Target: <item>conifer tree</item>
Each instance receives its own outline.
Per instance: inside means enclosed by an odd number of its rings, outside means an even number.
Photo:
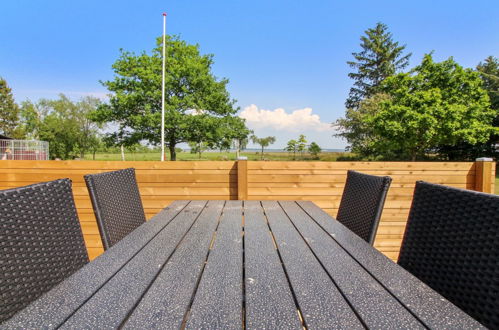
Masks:
[[[19,106],[15,103],[11,88],[8,85],[5,79],[0,78],[0,134],[2,134],[14,138],[21,138],[21,131],[19,128],[19,118],[20,110]]]
[[[349,96],[345,104],[348,109],[356,109],[360,106],[361,101],[370,97],[379,92],[379,86],[383,80],[408,66],[411,53],[404,55],[403,53],[406,46],[400,44],[392,39],[392,35],[385,24],[379,22],[376,26],[365,31],[365,35],[361,36],[361,51],[352,53],[355,60],[347,62],[349,66],[356,70],[348,75],[354,82],[354,86],[350,89]]]

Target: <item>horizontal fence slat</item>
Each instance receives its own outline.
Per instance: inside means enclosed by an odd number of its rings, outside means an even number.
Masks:
[[[237,175],[217,174],[206,174],[137,174],[136,176],[138,181],[146,183],[153,182],[176,182],[180,183],[187,182],[185,183],[194,182],[237,182]],[[68,178],[75,182],[84,182],[83,174],[74,174],[69,171],[62,171],[59,173],[46,173],[42,170],[38,173],[4,173],[0,173],[0,181],[28,181],[33,182],[50,181],[64,178]]]
[[[475,163],[473,162],[319,162],[285,162],[274,161],[270,162],[248,162],[248,170],[259,169],[275,169],[279,170],[294,169],[347,169],[355,170],[386,169],[392,170],[401,169],[416,169],[423,170],[427,169],[452,170],[467,170],[474,169]]]
[[[344,182],[346,177],[337,175],[295,175],[280,174],[262,175],[248,175],[248,182],[322,182],[326,181],[331,182]],[[419,175],[415,176],[411,175],[393,175],[391,176],[394,182],[403,183],[415,183],[416,180],[422,180],[437,183],[466,183],[473,182],[475,175],[473,174],[468,174],[460,176],[458,175],[448,175],[443,174],[439,175]]]
[[[345,185],[344,182],[338,182],[334,183],[330,182],[253,182],[248,184],[249,188],[288,188],[339,188],[343,189]],[[389,189],[406,188],[414,189],[415,185],[415,180],[414,183],[392,183]],[[474,189],[474,182],[470,182],[468,183],[447,183],[448,186],[452,186],[458,188]]]
[[[475,174],[475,169],[465,170],[426,170],[391,170],[381,169],[379,170],[362,170],[363,173],[382,176],[387,175],[439,175],[443,174],[452,175],[458,175]],[[283,174],[318,175],[342,175],[346,177],[347,169],[339,169],[335,170],[331,169],[284,169],[279,171],[279,174]],[[247,175],[252,175],[275,174],[275,169],[257,169],[253,170],[249,170]]]

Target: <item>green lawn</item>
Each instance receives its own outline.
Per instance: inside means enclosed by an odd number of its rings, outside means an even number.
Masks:
[[[177,160],[193,161],[202,160],[210,160],[214,161],[227,160],[235,160],[236,156],[235,153],[223,152],[203,152],[200,159],[198,154],[193,154],[186,152],[177,153]],[[296,160],[311,161],[317,160],[324,161],[335,161],[341,156],[348,156],[351,154],[338,152],[326,152],[320,154],[318,159],[306,154],[302,156],[298,155],[296,156]],[[145,161],[160,160],[160,153],[149,152],[151,153],[125,153],[125,160],[132,161]],[[281,161],[289,161],[293,160],[293,155],[284,152],[274,153],[265,153],[263,158],[266,160]],[[117,161],[121,160],[121,154],[99,153],[95,155],[95,160]],[[248,160],[261,160],[261,154],[256,152],[244,152],[240,155],[248,157]],[[88,154],[83,158],[86,160],[92,160],[94,155]],[[169,159],[169,154],[167,154],[167,159]]]

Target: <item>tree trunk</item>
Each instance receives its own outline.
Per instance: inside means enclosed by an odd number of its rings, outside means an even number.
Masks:
[[[417,153],[416,152],[412,152],[411,155],[411,161],[413,162],[417,161],[416,160]]]
[[[125,161],[125,158],[124,147],[125,146],[121,145],[121,157],[122,161]]]
[[[261,160],[263,160],[263,154],[264,148],[262,145],[261,152]]]
[[[176,161],[176,154],[175,147],[175,143],[170,142],[169,144],[170,158],[171,161]]]
[[[93,159],[95,162],[96,151],[94,151],[93,154]]]

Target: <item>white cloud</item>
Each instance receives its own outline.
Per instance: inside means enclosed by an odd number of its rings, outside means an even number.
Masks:
[[[312,108],[297,109],[288,114],[283,108],[279,108],[272,110],[259,109],[256,105],[252,104],[252,105],[245,107],[239,116],[242,118],[246,119],[248,127],[257,129],[260,128],[272,128],[272,129],[292,132],[311,131],[324,132],[333,130],[330,123],[321,122],[319,115],[315,114],[312,114]]]

